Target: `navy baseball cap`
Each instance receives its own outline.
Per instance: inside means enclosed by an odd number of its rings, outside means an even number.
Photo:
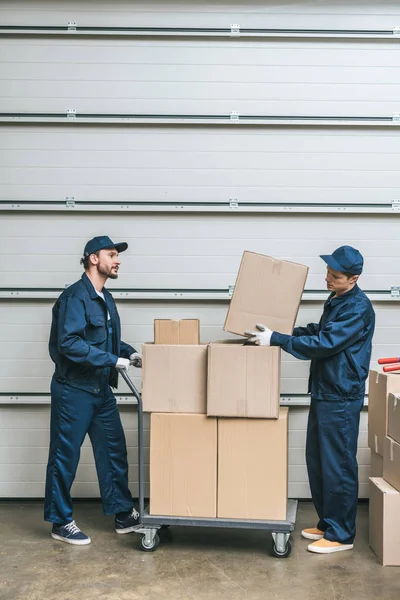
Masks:
[[[350,246],[341,246],[332,253],[332,255],[319,255],[325,261],[328,266],[334,270],[355,275],[361,274],[363,269],[363,257],[358,250]]]
[[[103,249],[108,249],[115,248],[118,253],[124,252],[128,247],[128,244],[125,242],[121,242],[115,243],[107,236],[97,236],[87,242],[84,249],[84,257],[87,257],[91,254]]]

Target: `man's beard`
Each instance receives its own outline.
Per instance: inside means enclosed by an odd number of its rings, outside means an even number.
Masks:
[[[113,272],[111,268],[108,271],[102,267],[102,266],[100,263],[96,265],[97,269],[97,270],[99,274],[111,279],[117,279],[118,277],[118,272]]]

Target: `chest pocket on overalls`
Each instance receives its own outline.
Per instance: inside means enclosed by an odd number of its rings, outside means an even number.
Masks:
[[[95,344],[100,344],[105,342],[107,337],[107,332],[105,320],[104,316],[93,314],[89,314],[88,319],[88,324],[87,328],[86,337],[87,341],[91,342]]]

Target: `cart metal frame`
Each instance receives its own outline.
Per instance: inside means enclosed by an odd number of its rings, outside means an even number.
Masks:
[[[156,550],[160,542],[158,531],[173,526],[210,527],[244,529],[254,529],[267,531],[272,534],[272,549],[273,555],[279,558],[286,558],[291,552],[290,536],[295,527],[298,501],[289,499],[288,503],[286,520],[281,521],[265,520],[253,520],[214,518],[185,517],[150,515],[144,508],[144,468],[143,445],[143,407],[141,395],[136,388],[125,370],[120,370],[121,375],[137,400],[138,414],[138,473],[139,495],[139,507],[140,525],[135,529],[135,533],[141,535],[140,544],[140,549],[147,552]]]

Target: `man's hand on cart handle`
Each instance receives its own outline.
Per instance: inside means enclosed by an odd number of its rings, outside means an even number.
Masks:
[[[131,363],[130,360],[131,359],[121,358],[122,357],[118,358],[115,368],[119,370],[123,370],[128,371],[129,368]]]
[[[135,352],[130,355],[130,365],[131,365],[137,368],[142,368],[142,359],[139,353]]]
[[[250,336],[249,341],[261,346],[270,346],[270,342],[273,331],[268,328],[262,324],[256,324],[256,328],[260,331],[245,331],[246,335]]]

